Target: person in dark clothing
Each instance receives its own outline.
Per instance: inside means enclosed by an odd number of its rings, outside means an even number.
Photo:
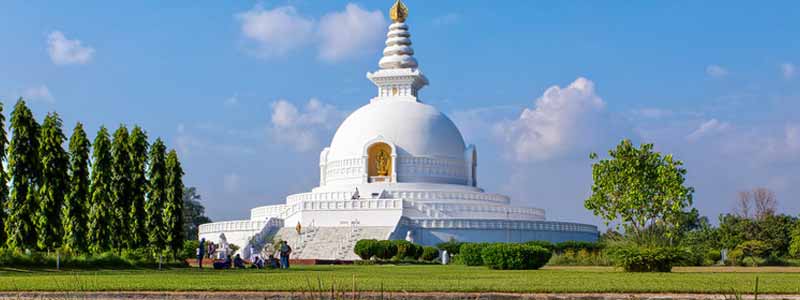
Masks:
[[[224,261],[215,261],[213,265],[214,269],[230,269],[232,263],[230,255],[227,255]]]
[[[202,268],[202,264],[205,253],[205,238],[202,238],[200,241],[199,246],[197,249],[197,260],[198,266],[201,270]]]
[[[234,267],[238,269],[243,269],[245,268],[244,261],[240,256],[239,254],[236,254],[235,259],[234,257],[233,263]]]
[[[264,261],[259,257],[261,256],[255,256],[255,257],[251,265],[251,269],[252,268],[260,269],[264,267]]]
[[[286,269],[290,268],[289,267],[289,260],[292,249],[288,244],[286,241],[282,241],[279,249],[280,257],[281,268]]]

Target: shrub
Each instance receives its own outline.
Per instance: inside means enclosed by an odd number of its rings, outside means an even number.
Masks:
[[[404,259],[410,259],[417,260],[422,254],[422,246],[420,246],[404,240],[397,240],[393,241],[397,249],[397,252],[393,259],[401,260]]]
[[[749,240],[738,245],[729,255],[734,264],[741,264],[755,266],[765,263],[765,256],[770,250],[767,244],[758,240]]]
[[[196,258],[197,254],[197,249],[199,245],[200,244],[198,240],[185,240],[182,247],[181,251],[179,251],[177,255],[178,255],[177,259],[182,260],[184,260],[190,258]]]
[[[721,260],[721,251],[716,249],[711,249],[707,251],[705,255],[705,259],[714,262],[711,264],[715,264]]]
[[[482,252],[483,248],[491,244],[489,243],[463,243],[459,250],[459,262],[460,262],[468,266],[479,266],[484,264],[481,252]]]
[[[481,251],[484,264],[493,269],[509,270],[510,269],[520,270],[525,269],[539,269],[548,262],[552,255],[551,251],[540,246],[533,245],[502,243],[485,246]]]
[[[534,241],[529,241],[524,243],[524,244],[529,245],[539,246],[546,249],[550,250],[551,252],[555,251],[556,247],[556,245],[551,242],[543,240],[532,240]]]
[[[619,245],[610,250],[609,253],[615,265],[629,272],[670,272],[673,266],[680,262],[687,256],[685,250],[674,247],[640,246],[630,244]]]
[[[423,252],[420,258],[421,260],[426,261],[433,261],[439,258],[439,249],[432,247],[428,246],[424,246],[423,248]]]
[[[460,253],[460,248],[464,243],[457,241],[451,238],[448,242],[440,243],[436,245],[437,248],[447,252],[451,255],[456,255]]]
[[[392,241],[388,240],[380,240],[375,243],[375,256],[380,259],[390,259],[397,254],[397,247]]]
[[[377,248],[376,247],[377,240],[371,239],[364,239],[358,241],[355,246],[354,249],[355,254],[359,256],[363,260],[368,260],[375,256]]]

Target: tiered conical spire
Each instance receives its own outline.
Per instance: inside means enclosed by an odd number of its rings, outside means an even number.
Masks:
[[[418,101],[418,91],[428,84],[428,80],[418,68],[418,63],[413,56],[414,51],[411,47],[411,42],[408,27],[404,22],[408,16],[408,9],[401,1],[397,0],[389,12],[393,22],[390,26],[383,55],[379,62],[380,70],[372,73],[367,73],[367,77],[378,87],[378,95],[370,101]]]
[[[387,35],[386,46],[383,52],[383,56],[379,63],[380,69],[417,68],[418,64],[415,58],[413,57],[414,51],[411,47],[410,33],[408,31],[408,26],[404,22],[408,16],[408,8],[399,0],[398,0],[390,10],[390,15],[393,21],[389,27],[389,31]]]

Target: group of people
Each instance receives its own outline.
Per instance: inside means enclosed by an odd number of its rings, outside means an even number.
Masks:
[[[267,257],[263,259],[261,254],[252,254],[253,258],[249,268],[263,269],[261,268],[284,269],[289,269],[289,260],[292,250],[286,241],[281,241],[276,250],[279,255],[279,259],[275,259],[274,252],[276,251],[270,249],[271,247],[266,247],[262,254]],[[232,257],[229,253],[225,253],[223,259],[219,260],[212,260],[213,269],[233,269],[231,268],[242,269],[247,268],[245,260],[238,253]],[[206,239],[201,239],[199,247],[196,250],[198,267],[202,269],[202,262],[205,257],[213,257],[214,252],[205,252],[214,250],[213,243],[209,242],[212,247],[206,246]]]

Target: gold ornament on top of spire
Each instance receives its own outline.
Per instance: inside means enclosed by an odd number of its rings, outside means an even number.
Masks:
[[[405,21],[407,19],[408,15],[408,8],[403,4],[401,0],[397,0],[390,10],[390,16],[393,21],[397,23],[401,23]]]

